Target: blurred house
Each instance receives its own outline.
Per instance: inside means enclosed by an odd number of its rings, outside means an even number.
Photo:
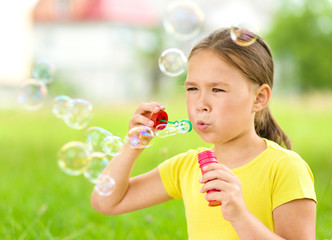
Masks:
[[[54,86],[59,81],[62,86],[67,85],[74,90],[75,97],[87,98],[99,102],[113,102],[150,96],[152,76],[157,66],[157,62],[147,65],[143,56],[154,56],[158,48],[158,37],[154,34],[153,29],[158,28],[160,20],[154,8],[147,2],[143,0],[40,0],[33,12],[34,26],[33,30],[34,40],[34,60],[45,57],[56,65],[56,76]],[[60,87],[54,94],[63,94]]]
[[[177,47],[183,50],[187,54],[197,38],[186,42],[179,42],[166,35],[161,28],[161,19],[170,2],[161,0],[25,0],[11,0],[0,4],[0,30],[2,34],[0,41],[0,107],[6,98],[13,96],[12,91],[22,80],[30,78],[34,63],[40,58],[45,58],[54,63],[56,70],[55,80],[49,87],[51,97],[62,94],[67,94],[73,97],[87,98],[93,102],[103,102],[107,103],[127,100],[140,99],[148,100],[159,89],[168,94],[175,80],[161,74],[158,68],[158,58],[162,50],[171,47]],[[220,27],[234,25],[239,17],[252,20],[266,26],[273,12],[273,0],[254,0],[249,2],[245,0],[194,0],[199,3],[206,16],[204,29],[199,38],[215,29]]]

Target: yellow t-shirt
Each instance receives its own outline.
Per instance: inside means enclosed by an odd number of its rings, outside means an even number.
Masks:
[[[249,210],[271,230],[274,231],[272,212],[275,208],[283,204],[292,200],[306,198],[316,200],[314,188],[314,182],[312,172],[307,164],[297,153],[283,148],[274,142],[265,139],[267,145],[267,149],[254,159],[245,165],[231,170],[241,179],[244,199]],[[167,160],[159,165],[159,171],[164,187],[170,196],[177,199],[183,198],[185,208],[187,223],[188,236],[190,240],[214,239],[232,240],[239,239],[231,224],[223,218],[220,207],[209,207],[208,204],[200,190],[202,184],[198,181],[201,176],[201,171],[197,162],[197,154],[208,149],[200,148],[195,150],[191,150]]]

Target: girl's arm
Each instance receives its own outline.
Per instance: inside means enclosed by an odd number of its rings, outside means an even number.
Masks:
[[[316,204],[312,199],[299,199],[284,204],[276,208],[273,212],[273,216],[275,229],[275,234],[270,230],[256,217],[248,211],[242,218],[237,221],[232,223],[232,225],[241,239],[267,239],[272,240],[276,239],[299,240],[315,240]]]
[[[240,238],[241,239],[265,239],[272,240],[276,239],[299,240],[315,239],[316,204],[313,200],[307,199],[301,199],[288,202],[276,208],[273,212],[273,216],[275,231],[275,233],[269,229],[255,216],[249,211],[243,197],[241,183],[237,176],[228,168],[224,164],[218,163],[206,165],[204,171],[206,172],[199,181],[204,184],[200,192],[207,192],[208,190],[215,189],[220,190],[220,192],[212,192],[205,195],[206,200],[217,200],[222,202],[221,210],[224,218],[230,222]]]
[[[157,168],[147,173],[131,178],[130,177],[133,166],[136,160],[142,151],[141,149],[133,149],[128,141],[124,146],[120,155],[114,157],[109,163],[107,167],[103,170],[103,174],[109,174],[115,181],[115,188],[111,195],[107,196],[101,196],[95,191],[93,191],[91,199],[91,204],[94,209],[104,214],[114,215],[132,211],[154,205],[172,199],[167,193],[164,188]],[[152,127],[154,123],[149,121],[152,113],[156,113],[165,108],[157,103],[145,103],[140,106],[133,115],[130,121],[129,126],[130,129],[137,126],[143,125]]]

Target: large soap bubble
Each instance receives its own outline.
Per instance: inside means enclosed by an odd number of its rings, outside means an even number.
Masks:
[[[155,135],[153,130],[149,127],[145,126],[140,126],[130,129],[130,130],[128,134],[128,138],[130,143],[133,148],[137,149],[141,149],[146,148],[150,146],[150,142],[154,136]]]
[[[187,59],[184,53],[179,49],[175,48],[171,48],[164,51],[163,51],[159,58],[159,67],[161,71],[165,74],[169,76],[174,77],[178,76],[184,73],[187,69]]]
[[[84,174],[85,177],[92,183],[96,184],[99,177],[103,170],[107,165],[109,161],[106,157],[106,155],[102,153],[96,152],[97,153],[92,153],[90,157],[90,162],[89,166],[85,169]]]
[[[86,132],[86,143],[88,148],[90,152],[99,152],[104,153],[103,146],[103,142],[106,137],[108,137],[112,136],[112,133],[100,127],[90,127]]]
[[[172,36],[179,40],[183,40],[183,41],[191,39],[199,34],[203,28],[204,22],[205,17],[203,12],[195,2],[191,1],[183,1],[177,0],[179,1],[173,1],[169,6],[165,15],[163,19],[163,25],[166,32]]]
[[[124,143],[122,139],[120,137],[116,136],[107,136],[103,141],[101,144],[104,152],[105,153],[111,156],[115,156],[119,154],[121,149],[122,149]]]
[[[64,120],[67,125],[72,128],[77,129],[81,129],[85,128],[88,124],[92,117],[92,105],[89,101],[82,99],[72,99],[68,101],[67,100],[66,106],[67,110],[67,114],[64,116]]]
[[[61,169],[66,173],[73,176],[82,174],[89,166],[90,164],[90,159],[89,154],[90,154],[86,146],[83,142],[75,141],[73,141],[66,144],[62,147],[58,153],[58,164]]]
[[[68,111],[67,106],[67,102],[72,99],[71,98],[65,95],[60,95],[56,97],[53,102],[53,106],[52,110],[54,115],[58,118],[59,118],[63,119],[66,115]]]
[[[48,91],[46,85],[39,81],[34,79],[30,79],[23,82],[19,85],[18,94],[18,98],[19,102],[25,109],[34,111],[35,110],[39,110],[43,106],[47,96]]]

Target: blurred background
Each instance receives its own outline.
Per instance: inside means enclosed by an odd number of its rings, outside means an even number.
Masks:
[[[186,239],[186,225],[181,201],[177,201],[119,216],[102,216],[91,209],[89,199],[93,186],[83,178],[65,175],[57,165],[57,152],[65,142],[76,140],[84,141],[84,131],[69,128],[52,114],[52,100],[59,95],[67,95],[71,97],[86,99],[93,105],[93,117],[88,126],[101,126],[122,137],[126,135],[130,116],[139,104],[146,101],[159,101],[166,105],[171,121],[186,119],[185,97],[182,85],[185,79],[185,72],[172,77],[161,71],[158,61],[163,51],[170,48],[178,48],[187,56],[196,42],[217,28],[235,26],[244,23],[264,38],[271,47],[275,62],[275,80],[271,108],[277,120],[292,140],[293,147],[309,164],[314,172],[318,199],[317,239],[332,239],[332,220],[331,215],[332,179],[330,175],[332,164],[332,0],[294,0],[189,0],[185,3],[193,11],[199,26],[194,35],[180,37],[165,30],[165,19],[170,10],[170,5],[182,1],[147,0],[13,0],[1,2],[0,14],[0,213],[3,219],[0,229],[0,238],[6,239]],[[173,155],[204,144],[193,132],[158,140],[143,154],[142,159],[134,170],[133,175],[146,172]],[[26,110],[18,100],[18,93],[23,82],[34,77],[34,71],[41,58],[52,65],[52,82],[48,82],[43,106],[35,111]]]

